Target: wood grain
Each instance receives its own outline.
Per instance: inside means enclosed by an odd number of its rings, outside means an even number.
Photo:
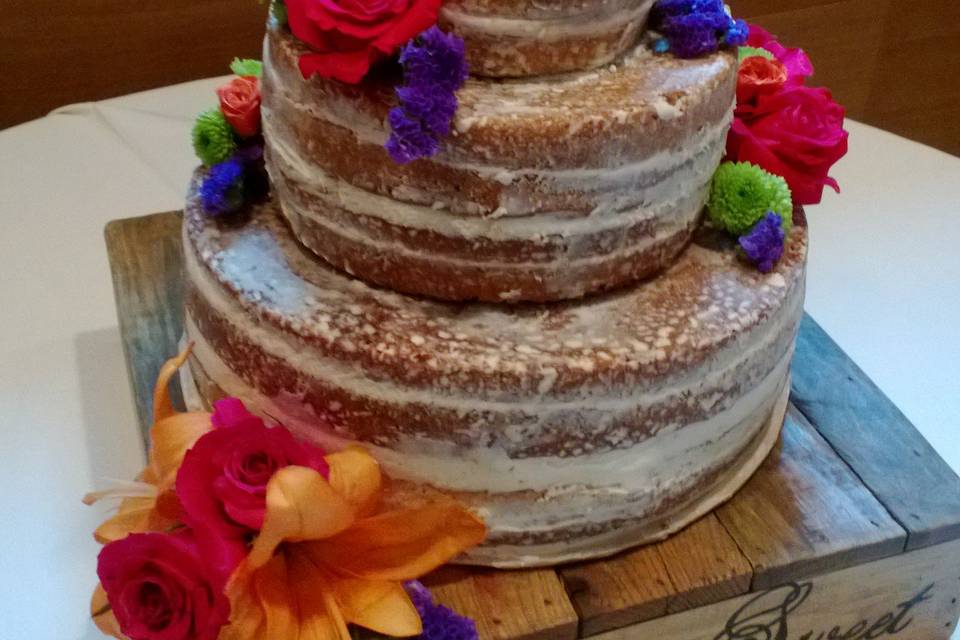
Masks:
[[[481,637],[485,640],[570,640],[578,637],[578,622],[577,615],[554,569],[541,569],[518,571],[502,571],[456,567],[444,567],[424,580],[440,602],[475,620]]]
[[[788,409],[781,441],[751,480],[740,491],[735,498],[715,511],[716,515],[754,567],[752,590],[763,589],[823,572],[836,570],[901,552],[907,535],[794,406]]]
[[[799,583],[791,583],[767,592],[753,593],[719,603],[597,636],[594,640],[788,640],[806,640],[882,638],[892,637],[904,640],[946,640],[951,637],[960,615],[960,542],[949,543],[837,571]]]
[[[656,544],[631,550],[611,558],[559,568],[559,573],[566,586],[581,621],[581,636],[589,636],[608,630],[633,624],[666,615],[669,598],[677,593]]]
[[[751,584],[752,568],[733,540],[714,515],[710,514],[663,542],[635,549],[610,558],[560,568],[559,573],[581,618],[581,633],[584,637],[733,597],[746,592]]]
[[[802,321],[793,368],[792,398],[796,405],[887,509],[908,532],[907,548],[912,549],[960,537],[960,479],[900,411],[835,343],[811,317],[807,316]]]
[[[162,213],[111,222],[104,229],[124,350],[143,436],[146,443],[152,414],[152,389],[160,366],[175,353],[183,331],[182,298],[182,253],[180,235],[180,215],[176,213]],[[182,408],[183,404],[178,382],[174,380],[170,390],[175,405]]]
[[[668,601],[667,613],[674,613],[727,599],[747,592],[750,587],[753,569],[732,538],[713,513],[676,535],[659,544],[658,550],[669,572],[675,591]]]

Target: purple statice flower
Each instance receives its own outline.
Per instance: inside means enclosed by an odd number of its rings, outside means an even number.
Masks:
[[[404,84],[396,90],[400,106],[391,109],[387,120],[392,131],[385,148],[397,163],[406,163],[418,158],[433,156],[439,150],[441,137],[449,135],[452,121],[458,105],[455,93],[466,80],[468,71],[463,40],[454,34],[446,34],[434,25],[408,43],[401,52],[400,59],[404,72]]]
[[[770,272],[782,255],[784,249],[785,233],[783,229],[781,216],[771,211],[766,213],[752,228],[748,233],[740,237],[738,242],[748,260],[756,266],[758,270],[764,273]]]
[[[653,28],[664,36],[669,43],[669,51],[682,58],[691,58],[714,52],[721,46],[735,46],[746,41],[748,30],[746,23],[740,19],[736,21],[727,14],[722,0],[659,0],[652,11],[651,22]]]
[[[244,193],[244,165],[241,159],[232,156],[230,159],[212,166],[202,181],[199,192],[204,212],[214,217],[234,212],[242,206]]]
[[[392,159],[399,164],[405,164],[417,159],[434,155],[439,150],[439,141],[433,134],[425,130],[423,123],[418,119],[410,118],[401,107],[395,107],[388,113],[388,120],[391,130],[391,134],[386,144],[386,148]]]
[[[465,57],[465,45],[463,40],[454,34],[447,34],[437,27],[433,26],[420,34],[417,38],[413,39],[402,49],[399,60],[404,70],[404,84],[409,87],[422,86],[429,86],[436,90],[452,93],[462,86],[468,76],[468,68]]]
[[[437,136],[445,136],[449,134],[451,121],[456,111],[458,104],[456,96],[452,93],[413,86],[399,87],[396,92],[400,100],[403,110],[410,119],[420,119],[427,130]]]
[[[462,616],[445,606],[435,603],[429,590],[418,581],[410,581],[404,585],[422,620],[423,631],[418,640],[478,640],[478,634],[475,623],[472,619]]]

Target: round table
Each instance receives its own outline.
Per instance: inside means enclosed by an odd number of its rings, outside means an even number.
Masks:
[[[90,640],[101,637],[87,617],[87,602],[94,584],[97,546],[90,535],[107,507],[83,507],[80,496],[115,479],[130,479],[142,468],[144,456],[123,357],[102,230],[108,220],[180,208],[195,159],[188,138],[194,114],[216,103],[214,89],[225,79],[214,78],[99,102],[66,106],[41,119],[0,132],[0,206],[6,226],[0,236],[0,301],[0,416],[3,462],[0,472],[0,577],[0,613],[8,640]],[[906,414],[955,470],[960,469],[960,442],[954,430],[960,419],[960,159],[859,123],[849,121],[850,153],[834,169],[844,193],[827,192],[821,205],[809,209],[811,240],[807,309]]]

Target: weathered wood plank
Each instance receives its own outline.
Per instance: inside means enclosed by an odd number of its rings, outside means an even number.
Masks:
[[[665,615],[669,598],[677,593],[656,545],[649,545],[620,554],[611,558],[562,567],[559,572],[581,621],[580,634],[584,637]]]
[[[152,391],[157,372],[164,361],[176,353],[183,329],[182,250],[180,235],[180,215],[176,213],[161,213],[141,217],[113,221],[105,226],[105,234],[123,345],[143,436],[146,440],[152,413]],[[171,387],[174,403],[182,408],[179,383],[175,380]]]
[[[431,588],[438,601],[475,620],[482,640],[570,640],[577,637],[578,623],[577,615],[556,572],[551,569],[540,569],[516,571],[504,571],[448,566],[425,578],[424,583]]]
[[[744,596],[596,636],[595,640],[721,640],[748,639],[807,640],[838,639],[860,640],[867,638],[895,637],[907,640],[948,640],[955,628],[960,609],[960,541],[953,542],[899,555]]]
[[[781,441],[754,476],[733,499],[716,511],[718,518],[754,567],[753,590],[764,589],[826,571],[839,569],[901,552],[906,538],[905,532],[798,411],[792,404],[788,410]]]
[[[664,541],[657,546],[676,591],[668,600],[667,613],[674,613],[724,600],[745,593],[749,590],[754,570],[729,534],[713,513],[695,523],[680,533]]]
[[[805,316],[802,322],[793,367],[792,399],[795,404],[908,533],[907,549],[914,549],[960,537],[960,479],[902,413],[836,344],[811,317]]]

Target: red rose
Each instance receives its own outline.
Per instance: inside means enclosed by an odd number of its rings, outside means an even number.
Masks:
[[[131,640],[215,640],[229,617],[230,605],[223,592],[227,576],[208,562],[209,554],[201,551],[196,542],[188,533],[174,534],[134,534],[105,546],[99,554],[97,571],[112,611],[123,634]]]
[[[759,96],[774,93],[785,85],[787,78],[787,69],[781,62],[757,56],[752,56],[743,60],[739,67],[737,83],[737,100],[738,116],[741,109]]]
[[[224,422],[222,405],[217,407],[220,418],[215,413],[214,424],[224,425],[202,436],[186,454],[176,479],[176,491],[182,505],[185,521],[197,531],[223,538],[244,538],[248,533],[259,531],[263,524],[267,483],[278,469],[292,465],[314,468],[326,477],[328,470],[324,451],[312,445],[298,441],[283,427],[269,428],[245,410],[236,412],[238,401],[232,400],[230,404],[233,418]]]
[[[830,92],[823,88],[810,88],[802,86],[787,86],[777,93],[759,96],[755,108],[748,118],[735,118],[727,140],[727,155],[729,160],[751,162],[769,172],[783,177],[791,188],[794,204],[815,204],[820,201],[824,185],[828,185],[839,192],[838,183],[827,175],[831,166],[846,153],[848,134],[843,128],[844,108],[832,100]]]
[[[215,401],[213,406],[214,410],[211,416],[211,423],[216,428],[227,428],[243,426],[264,426],[263,419],[248,411],[242,401],[237,398],[231,397],[227,397],[219,400]]]
[[[217,89],[217,93],[220,99],[220,108],[225,118],[237,135],[243,138],[253,137],[260,132],[260,117],[261,98],[258,78],[252,76],[236,77],[227,84]]]
[[[762,48],[772,53],[778,61],[784,65],[787,71],[787,84],[803,84],[805,79],[813,75],[814,69],[811,60],[801,48],[787,48],[782,45],[768,32],[759,26],[751,24],[749,28],[749,34],[747,42],[747,46]]]
[[[356,84],[364,77],[373,63],[392,54],[404,44],[437,21],[441,0],[286,0],[289,27],[295,36],[311,47],[315,52],[300,56],[299,64],[302,75],[307,79],[314,74]]]

